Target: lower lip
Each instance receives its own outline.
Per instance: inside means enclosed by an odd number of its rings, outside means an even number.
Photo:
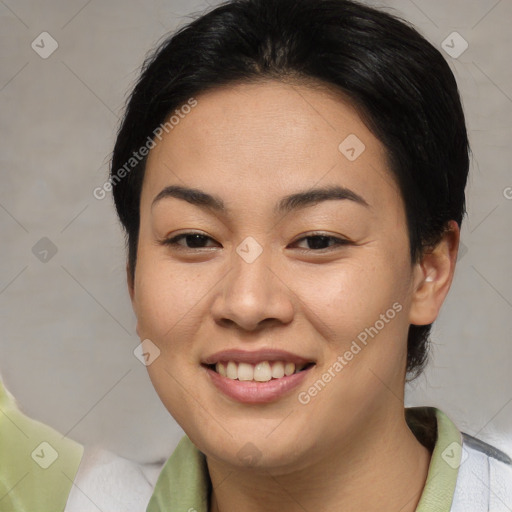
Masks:
[[[207,372],[214,385],[223,393],[233,399],[245,403],[267,403],[272,402],[278,399],[300,385],[306,377],[309,371],[312,367],[291,375],[265,382],[249,381],[241,381],[232,379],[222,376],[210,368],[203,366]]]

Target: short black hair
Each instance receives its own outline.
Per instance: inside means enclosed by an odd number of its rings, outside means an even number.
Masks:
[[[322,84],[337,90],[350,99],[369,128],[385,147],[391,172],[399,186],[405,206],[412,264],[418,262],[426,249],[433,246],[440,240],[449,220],[455,220],[460,227],[465,211],[465,187],[468,173],[470,152],[463,110],[456,81],[447,62],[438,50],[407,22],[388,13],[351,0],[230,0],[210,9],[165,39],[145,60],[140,76],[128,101],[112,155],[110,177],[116,209],[127,236],[129,278],[134,279],[140,219],[140,200],[146,157],[133,160],[133,156],[176,109],[195,96],[223,86],[269,80],[297,83]],[[408,336],[407,372],[411,381],[421,373],[428,359],[429,337],[432,324],[420,326],[410,324]],[[129,169],[126,164],[131,158],[134,163]]]

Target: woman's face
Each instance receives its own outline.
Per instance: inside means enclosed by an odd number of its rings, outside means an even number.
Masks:
[[[378,431],[381,420],[402,412],[407,333],[412,317],[413,292],[424,276],[420,266],[411,264],[403,200],[387,166],[384,147],[363,123],[357,112],[340,96],[305,87],[269,82],[226,87],[197,97],[197,103],[149,153],[140,206],[141,218],[134,288],[130,290],[141,340],[149,339],[161,352],[148,367],[149,376],[164,405],[193,441],[208,456],[232,466],[257,465],[278,470],[298,466],[333,451],[349,449],[349,442]],[[214,198],[210,201],[181,197],[172,187],[192,188]],[[311,364],[297,374],[281,376],[294,370],[290,362]],[[220,375],[206,365],[218,361],[225,363]],[[301,195],[317,189],[334,191],[331,195]],[[160,243],[174,238],[174,244]]]

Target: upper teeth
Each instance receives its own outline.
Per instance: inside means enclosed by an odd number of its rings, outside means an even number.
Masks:
[[[253,380],[261,382],[265,382],[269,381],[273,378],[280,378],[291,375],[303,369],[307,364],[296,365],[292,362],[287,362],[275,361],[271,363],[267,361],[260,362],[254,365],[243,362],[238,363],[234,361],[230,361],[226,363],[222,362],[216,363],[215,370],[221,375],[230,379],[244,381],[248,381]]]

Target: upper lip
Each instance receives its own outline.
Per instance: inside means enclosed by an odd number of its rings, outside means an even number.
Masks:
[[[265,361],[275,361],[292,362],[296,364],[305,364],[315,362],[311,359],[305,358],[287,351],[272,349],[268,348],[255,351],[250,351],[239,349],[232,349],[220,351],[210,355],[203,359],[202,363],[208,365],[214,364],[220,361],[228,361],[243,362],[253,364]]]

